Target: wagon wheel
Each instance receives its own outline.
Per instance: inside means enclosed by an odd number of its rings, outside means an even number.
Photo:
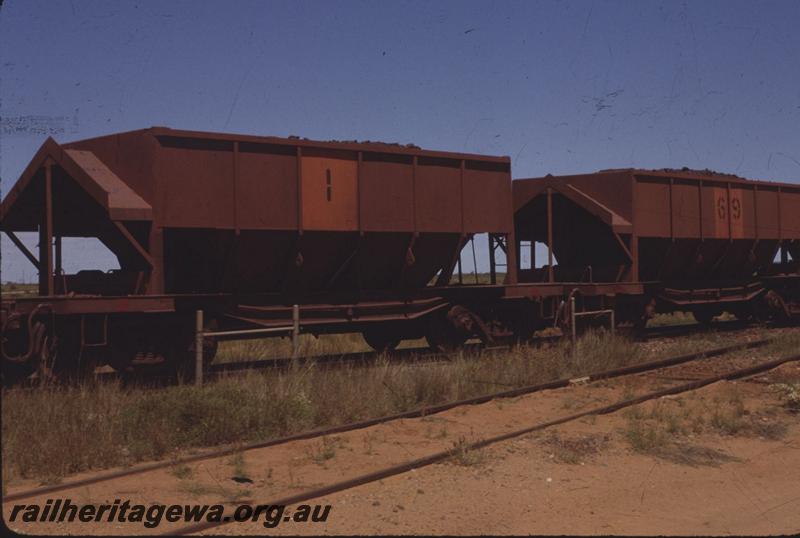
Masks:
[[[29,363],[16,363],[4,360],[2,366],[2,371],[0,371],[0,378],[4,387],[12,387],[17,384],[30,377],[37,369]]]
[[[432,350],[442,353],[450,353],[460,348],[472,336],[478,334],[484,342],[489,338],[486,329],[479,317],[466,308],[460,305],[454,305],[446,313],[438,312],[430,316],[425,337]]]
[[[756,317],[756,313],[754,307],[750,302],[730,307],[730,311],[738,320],[747,322],[754,321]]]
[[[790,313],[783,298],[775,290],[770,290],[761,297],[756,304],[754,311],[759,320],[766,321],[780,322],[787,321],[790,317]]]
[[[437,316],[435,322],[434,320],[429,324],[425,337],[429,346],[433,351],[441,353],[450,353],[461,347],[468,340],[468,335],[464,336],[456,332],[450,324],[444,318]]]
[[[12,387],[24,381],[32,376],[37,370],[38,361],[32,360],[21,362],[15,362],[7,360],[3,360],[2,367],[2,371],[0,371],[0,379],[2,379],[2,385],[6,387]]]
[[[392,331],[384,327],[374,327],[366,329],[362,332],[362,336],[366,343],[375,351],[381,353],[394,351],[399,344],[402,338]]]
[[[153,355],[150,335],[136,326],[128,325],[118,325],[114,324],[111,329],[111,334],[110,351],[108,359],[110,365],[120,374],[132,374],[139,365],[135,364],[137,359],[149,353]]]
[[[719,314],[713,310],[707,309],[697,309],[692,312],[693,316],[698,323],[705,326],[710,325],[714,317],[715,317]]]
[[[131,370],[131,365],[137,354],[137,350],[129,345],[121,342],[112,342],[109,358],[109,364],[116,372],[123,373]]]
[[[535,324],[522,321],[518,323],[514,323],[511,328],[511,333],[510,343],[513,345],[523,345],[531,341],[536,330],[536,326]]]
[[[508,325],[511,331],[511,343],[514,345],[522,345],[530,342],[533,338],[536,331],[545,328],[545,324],[539,316],[537,311],[532,308],[528,308],[520,310]]]

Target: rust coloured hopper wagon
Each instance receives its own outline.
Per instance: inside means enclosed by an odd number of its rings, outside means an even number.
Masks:
[[[285,324],[291,317],[291,305],[300,304],[304,330],[316,333],[361,331],[376,348],[390,346],[400,338],[425,335],[432,317],[443,317],[457,300],[458,290],[447,287],[463,247],[476,233],[489,233],[494,246],[508,244],[513,231],[509,158],[438,152],[394,144],[317,141],[182,131],[158,127],[62,144],[48,138],[1,204],[2,228],[39,271],[39,298],[4,301],[4,358],[24,373],[34,368],[39,355],[58,355],[62,368],[70,368],[68,356],[92,357],[123,369],[138,363],[177,364],[191,357],[193,312],[202,307],[210,326],[224,328],[265,327]],[[120,269],[109,272],[93,271],[63,274],[62,237],[95,237],[118,258]],[[17,232],[38,232],[39,252],[29,252],[17,237]],[[481,286],[484,298],[502,295],[499,285]]]
[[[663,310],[688,310],[705,323],[725,309],[747,319],[759,309],[766,309],[768,315],[788,315],[798,308],[797,272],[800,259],[800,185],[754,181],[707,171],[673,170],[654,171],[624,169],[580,175],[528,179],[513,181],[517,251],[537,242],[548,246],[548,258],[539,266],[519,267],[519,282],[564,282],[609,284],[640,283],[644,301]]]

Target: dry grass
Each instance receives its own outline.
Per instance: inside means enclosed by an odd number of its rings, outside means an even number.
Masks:
[[[692,466],[717,466],[722,463],[737,459],[723,451],[690,443],[686,437],[686,429],[676,414],[663,414],[654,420],[646,420],[653,417],[652,413],[649,417],[630,415],[628,425],[624,433],[625,437],[632,449],[636,452],[652,456],[675,463]]]
[[[189,479],[194,476],[194,470],[189,465],[182,463],[177,463],[172,467],[171,472],[172,475],[181,480]]]
[[[675,352],[667,343],[652,349],[621,337],[600,332],[587,334],[579,340],[575,353],[567,342],[535,348],[522,346],[507,351],[487,352],[481,357],[465,352],[445,362],[410,364],[385,358],[370,368],[345,367],[332,370],[309,365],[284,371],[245,372],[198,388],[186,385],[154,389],[124,387],[116,383],[88,384],[84,386],[31,390],[15,389],[2,391],[2,461],[5,480],[28,477],[49,481],[80,471],[132,464],[139,461],[171,457],[195,448],[260,441],[314,428],[336,425],[566,377],[575,377],[610,368],[649,360]],[[697,336],[692,338],[693,349],[721,345],[716,339]],[[432,423],[431,437],[447,437],[447,430]]]
[[[768,345],[764,347],[764,353],[779,356],[784,356],[797,355],[800,349],[800,331],[794,330],[781,332],[779,336],[773,339]]]
[[[450,458],[448,461],[456,465],[468,467],[481,465],[487,461],[487,451],[484,449],[476,449],[469,447],[474,441],[469,440],[464,436],[459,436],[458,440],[454,441],[450,453]]]
[[[343,447],[340,437],[332,437],[324,436],[319,441],[314,443],[309,447],[308,452],[309,458],[317,464],[322,465],[329,460],[333,459],[336,455],[338,449]]]
[[[246,461],[244,453],[242,450],[238,450],[232,454],[228,461],[228,465],[232,468],[233,475],[238,478],[243,478],[247,479],[248,474]]]
[[[774,389],[779,393],[786,407],[794,411],[800,411],[800,383],[780,383],[773,385]]]
[[[604,434],[580,435],[572,437],[565,437],[553,431],[548,437],[544,439],[543,443],[551,453],[551,457],[558,463],[577,464],[590,460],[607,447],[610,437],[608,434]]]
[[[0,293],[5,298],[14,298],[29,297],[38,295],[38,284],[32,284],[10,283],[11,282],[0,285]]]
[[[787,432],[787,425],[782,416],[771,407],[762,404],[758,407],[748,406],[739,387],[733,383],[709,399],[695,394],[661,399],[632,407],[622,413],[628,421],[623,433],[629,445],[634,451],[678,463],[690,465],[714,465],[734,459],[722,451],[692,444],[690,440],[700,434],[713,434],[721,436],[744,436],[775,440],[783,438]]]

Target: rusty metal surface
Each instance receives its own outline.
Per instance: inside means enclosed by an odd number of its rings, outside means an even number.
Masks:
[[[175,312],[175,301],[174,297],[155,296],[100,297],[95,296],[52,296],[54,297],[22,298],[14,299],[11,304],[15,312],[28,313],[44,302],[49,305],[54,313],[62,315],[131,313],[168,313]]]
[[[340,157],[310,156],[302,155],[301,160],[301,184],[300,188],[303,220],[301,225],[303,230],[345,231],[357,231],[359,227],[358,165],[357,159],[350,159]]]
[[[360,187],[362,228],[366,231],[385,232],[403,232],[412,233],[418,230],[416,215],[418,208],[415,196],[415,183],[421,179],[416,175],[415,157],[381,154],[372,154],[366,153],[359,165],[359,172],[361,179]]]
[[[379,231],[403,231],[462,232],[460,193],[462,160],[465,168],[465,202],[475,222],[470,231],[509,231],[511,222],[507,207],[510,202],[510,162],[508,158],[430,151],[380,143],[322,142],[288,138],[260,137],[153,128],[66,144],[67,148],[90,149],[122,179],[156,207],[158,223],[164,227],[190,227],[263,230],[300,229]],[[141,160],[152,163],[151,172],[134,165]],[[330,173],[332,200],[328,200],[328,169]],[[456,204],[444,210],[445,220],[440,205]],[[124,147],[137,147],[137,152],[124,151]],[[490,190],[494,196],[484,196]]]
[[[109,211],[109,215],[112,220],[148,220],[152,218],[152,207],[147,203],[92,153],[88,151],[71,150],[67,149],[63,153],[71,158],[102,191],[103,195],[101,202]]]
[[[545,283],[531,284],[521,283],[516,285],[504,287],[504,296],[510,298],[522,298],[531,297],[535,298],[548,297],[564,297],[571,291],[576,289],[583,295],[606,295],[611,296],[619,294],[628,295],[641,295],[646,288],[645,284],[620,282],[610,283],[557,283]]]
[[[321,142],[291,138],[259,137],[154,128],[65,144],[72,150],[90,151],[153,206],[154,220],[148,239],[142,239],[154,266],[147,290],[151,293],[249,292],[282,290],[311,291],[424,287],[439,270],[448,267],[463,234],[487,232],[505,234],[512,233],[510,163],[509,158],[429,151],[413,147],[377,143]]]
[[[36,188],[31,182],[44,179],[41,172],[47,167],[47,163],[57,167],[76,182],[80,187],[108,212],[112,220],[151,220],[153,215],[151,206],[146,202],[92,153],[87,151],[65,150],[49,137],[19,179],[0,204],[0,220],[3,228],[15,231],[34,231],[39,223],[36,217],[38,201],[27,199],[26,192],[29,188]]]
[[[120,260],[122,270],[132,274],[145,273],[144,283],[133,292],[150,294],[226,292],[247,293],[287,290],[292,294],[349,289],[413,289],[426,286],[441,269],[447,270],[466,233],[512,234],[510,158],[423,150],[417,147],[369,142],[321,142],[295,138],[262,137],[153,128],[61,144],[48,139],[2,204],[2,227],[8,231],[37,230],[42,218],[41,200],[45,160],[54,161],[53,237],[71,236],[98,237]],[[48,296],[55,290],[43,283]],[[116,294],[133,293],[127,287]]]
[[[514,207],[517,211],[540,194],[548,184],[560,186],[565,193],[570,186],[577,189],[628,221],[635,222],[637,235],[657,237],[760,238],[800,239],[800,186],[794,184],[751,180],[734,176],[698,171],[658,171],[627,169],[579,175],[514,180]]]
[[[543,281],[553,272],[555,281],[707,281],[746,280],[772,271],[773,260],[780,247],[786,252],[797,252],[800,239],[800,185],[757,181],[707,171],[623,169],[580,175],[518,180],[513,183],[516,234],[517,239],[551,244],[558,264],[545,270],[524,270],[519,275],[523,281]],[[548,188],[553,193],[552,210],[548,211],[546,201]],[[797,258],[785,266],[789,271],[797,272]]]
[[[647,174],[636,174],[637,203],[635,219],[638,235],[645,237],[704,238],[715,239],[800,239],[800,188],[796,185],[749,182],[739,179],[729,183],[716,179],[691,179],[669,178]]]

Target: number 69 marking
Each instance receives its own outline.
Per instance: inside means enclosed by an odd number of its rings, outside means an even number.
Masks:
[[[742,215],[741,201],[737,198],[731,198],[731,218],[738,221]],[[726,199],[723,195],[717,198],[717,212],[720,220],[725,220],[727,216],[727,208]]]

